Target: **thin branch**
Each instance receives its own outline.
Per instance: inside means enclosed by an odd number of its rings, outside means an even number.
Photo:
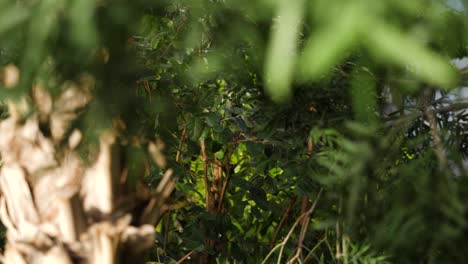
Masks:
[[[315,254],[314,253],[317,248],[319,248],[319,247],[322,243],[327,241],[327,235],[325,234],[324,238],[318,241],[314,247],[310,250],[309,251],[307,255],[304,259],[304,262],[308,262],[306,261],[311,257],[315,257]]]
[[[339,236],[340,238],[340,232],[339,223],[337,220],[336,225],[336,242],[335,240],[336,252],[335,257],[336,259],[336,263],[341,263],[341,259],[340,259],[342,255],[341,252]]]
[[[309,225],[310,219],[310,215],[309,215],[305,217],[301,223],[301,228],[295,255],[287,262],[290,263],[294,263],[295,261],[300,259],[302,254],[303,244]],[[313,143],[312,138],[309,137],[307,143],[307,157],[309,160],[313,153]],[[302,198],[301,209],[301,213],[303,213],[307,210],[308,200],[307,196],[303,196]]]
[[[445,168],[447,165],[447,159],[444,153],[443,146],[440,135],[440,133],[439,129],[437,125],[437,121],[434,113],[430,111],[428,103],[424,102],[424,114],[429,122],[431,134],[435,149],[436,154],[439,161],[439,165],[441,170]]]
[[[185,126],[184,128],[181,135],[179,143],[178,148],[176,155],[176,161],[177,163],[180,162],[181,152],[182,147],[187,135]]]
[[[302,223],[301,224],[302,226],[300,232],[296,253],[290,261],[287,262],[289,263],[294,263],[295,260],[300,258],[301,254],[302,254],[303,244],[309,225],[310,221],[310,214],[304,218]],[[307,199],[303,199],[303,204],[307,204]]]
[[[178,261],[177,260],[176,264],[180,264],[184,262],[185,260],[189,259],[189,258],[195,251],[193,250],[191,251],[183,257]]]
[[[227,189],[229,183],[231,178],[231,174],[230,169],[231,169],[230,162],[230,156],[229,152],[227,153],[226,154],[225,162],[226,172],[226,178],[223,184],[218,203],[218,212],[221,213],[223,209],[224,205],[224,199]]]
[[[208,159],[206,153],[206,147],[204,139],[200,140],[201,152],[203,163],[204,176],[203,178],[205,186],[205,195],[206,209],[209,211],[211,207],[211,195],[208,177]]]
[[[383,121],[386,122],[386,126],[389,126],[402,124],[411,121],[424,115],[430,114],[434,115],[435,114],[456,111],[463,110],[468,108],[468,102],[458,102],[450,105],[438,108],[432,109],[428,109],[424,112],[420,111],[401,116],[397,116],[393,117],[383,118]]]
[[[321,188],[317,196],[317,197],[309,210],[304,214],[299,217],[293,225],[288,233],[281,243],[280,243],[273,249],[270,252],[263,261],[262,264],[266,263],[266,262],[276,249],[280,248],[280,252],[278,258],[278,263],[280,263],[284,248],[298,224],[302,221],[303,218],[307,216],[312,214],[316,207],[317,203],[321,196],[323,189]]]
[[[272,239],[270,243],[270,249],[274,247],[273,246],[276,242],[276,240],[279,234],[285,223],[287,218],[289,217],[292,207],[296,201],[297,198],[295,196],[290,199],[290,202],[277,227],[274,234]]]
[[[317,205],[318,197],[319,199],[321,192],[322,194],[322,189],[320,189],[320,193],[319,194],[312,205],[309,210],[305,215],[305,217],[302,222],[301,232],[299,234],[299,242],[297,248],[296,254],[287,262],[290,263],[294,263],[295,260],[299,259],[301,254],[302,254],[302,249],[306,233],[307,233],[307,229],[309,228],[310,216],[311,216],[313,211]],[[303,198],[303,203],[305,203]]]
[[[170,218],[170,214],[166,214],[166,218],[164,223],[165,225],[163,245],[163,251],[166,252],[168,240],[169,234],[170,223],[169,218]]]

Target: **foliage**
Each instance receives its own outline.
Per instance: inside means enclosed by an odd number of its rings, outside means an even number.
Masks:
[[[287,235],[296,221],[317,201],[313,211],[291,234],[281,253],[272,253],[281,263],[291,259],[301,247],[300,261],[326,263],[462,263],[468,251],[467,231],[467,170],[466,97],[457,95],[460,73],[449,60],[468,56],[468,9],[454,10],[441,1],[405,0],[379,1],[362,0],[344,1],[244,1],[238,0],[162,1],[152,4],[146,1],[119,1],[99,3],[91,0],[18,2],[2,0],[0,4],[0,29],[1,47],[0,63],[18,65],[22,74],[16,89],[1,89],[5,99],[27,92],[33,82],[42,81],[52,90],[59,90],[62,82],[89,71],[98,76],[95,105],[88,109],[80,125],[87,128],[90,145],[96,128],[112,127],[112,120],[123,119],[129,141],[128,158],[136,172],[145,166],[138,157],[148,154],[137,146],[155,138],[163,139],[169,164],[179,178],[170,210],[156,230],[157,244],[149,259],[170,263],[187,255],[200,261],[226,263],[260,263]],[[160,179],[161,173],[153,163],[143,182],[150,185]]]

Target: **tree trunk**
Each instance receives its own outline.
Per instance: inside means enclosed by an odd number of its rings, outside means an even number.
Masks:
[[[140,192],[130,191],[126,184],[128,170],[120,157],[118,134],[115,130],[105,132],[100,135],[99,151],[93,164],[88,164],[81,159],[76,151],[83,134],[77,129],[70,129],[70,125],[91,99],[91,91],[95,81],[88,75],[78,82],[65,84],[64,92],[58,98],[52,98],[43,88],[35,87],[28,104],[26,99],[9,105],[10,117],[0,123],[0,151],[2,162],[0,173],[0,217],[7,230],[7,241],[3,258],[3,263],[90,263],[101,264],[122,263],[129,259],[134,263],[138,263],[145,251],[151,247],[155,241],[154,226],[164,212],[164,201],[172,191],[175,185],[171,178],[171,170],[167,170],[154,195],[145,197],[149,202],[141,215],[132,214],[135,210]],[[150,144],[150,152],[158,154],[155,144]],[[32,115],[28,109],[35,109]]]

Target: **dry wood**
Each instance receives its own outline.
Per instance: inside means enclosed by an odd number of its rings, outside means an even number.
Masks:
[[[88,165],[82,161],[76,151],[82,138],[82,133],[76,129],[69,133],[71,124],[90,101],[95,79],[85,74],[78,82],[67,82],[64,86],[64,92],[56,98],[52,98],[39,84],[35,86],[31,95],[32,100],[21,100],[17,103],[10,103],[10,117],[0,123],[0,152],[3,164],[0,170],[0,217],[7,229],[7,242],[1,262],[14,264],[29,263],[77,263],[108,264],[125,261],[122,257],[134,256],[133,261],[137,262],[144,251],[150,248],[154,242],[154,226],[168,207],[164,203],[175,187],[171,170],[167,170],[152,199],[142,216],[132,211],[135,206],[124,206],[121,201],[134,199],[137,195],[126,188],[122,188],[127,178],[122,176],[128,171],[125,164],[121,164],[119,136],[114,129],[101,134],[98,154],[95,163]],[[156,145],[152,143],[149,149],[158,164],[165,166],[163,157]],[[28,109],[36,109],[33,115],[25,116]]]

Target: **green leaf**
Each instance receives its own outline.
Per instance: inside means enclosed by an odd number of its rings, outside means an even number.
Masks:
[[[223,127],[221,124],[221,115],[218,113],[209,113],[206,117],[206,121],[209,127],[211,127],[215,132],[219,132],[223,131]]]
[[[189,124],[189,131],[190,139],[196,142],[199,140],[203,132],[204,128],[203,123],[200,118],[197,118],[195,116]]]
[[[278,8],[278,15],[275,21],[271,40],[267,52],[265,64],[265,73],[267,81],[266,92],[271,96],[274,101],[279,102],[287,100],[291,94],[290,84],[292,80],[294,67],[296,62],[296,55],[297,43],[300,31],[300,25],[303,15],[303,0],[294,0],[290,1],[280,1]]]
[[[264,145],[253,142],[246,142],[245,145],[249,153],[253,156],[263,156],[264,154]]]
[[[95,29],[94,20],[94,12],[96,1],[92,0],[73,0],[71,4],[69,12],[70,12],[70,19],[72,27],[71,34],[70,36],[77,46],[85,50],[94,48],[97,44],[97,33]]]
[[[456,75],[454,70],[450,65],[448,61],[439,55],[431,51],[406,35],[401,31],[389,25],[375,21],[371,29],[367,32],[366,36],[368,48],[377,56],[402,67],[406,68],[420,78],[435,85],[439,85],[443,88],[450,88],[454,83]]]
[[[375,78],[367,72],[356,70],[353,75],[352,79],[351,92],[352,96],[353,110],[357,120],[369,124],[375,124],[377,117],[375,113],[377,110],[377,101],[375,89]]]
[[[219,160],[222,160],[223,159],[225,154],[223,150],[220,150],[215,153],[215,157]]]
[[[19,5],[14,5],[11,7],[7,7],[3,6],[1,7],[0,16],[0,35],[1,35],[17,26],[22,23],[28,19],[30,14],[29,14],[28,10],[27,10]]]
[[[52,0],[44,0],[39,2],[37,7],[31,18],[28,31],[28,44],[23,57],[20,67],[22,74],[19,86],[23,91],[29,90],[33,78],[38,68],[44,60],[47,53],[48,43],[50,40],[52,35],[56,32],[58,26],[58,16],[63,7],[63,2]]]
[[[270,169],[268,173],[273,177],[275,177],[282,174],[283,172],[283,171],[280,167],[276,167],[271,169]]]
[[[360,35],[361,29],[361,25],[365,16],[360,6],[352,2],[348,6],[343,8],[343,16],[334,18],[327,27],[322,27],[319,31],[312,35],[305,46],[304,53],[300,58],[299,65],[302,79],[316,79],[320,77],[329,70],[345,56],[346,52],[350,50],[357,41]]]

